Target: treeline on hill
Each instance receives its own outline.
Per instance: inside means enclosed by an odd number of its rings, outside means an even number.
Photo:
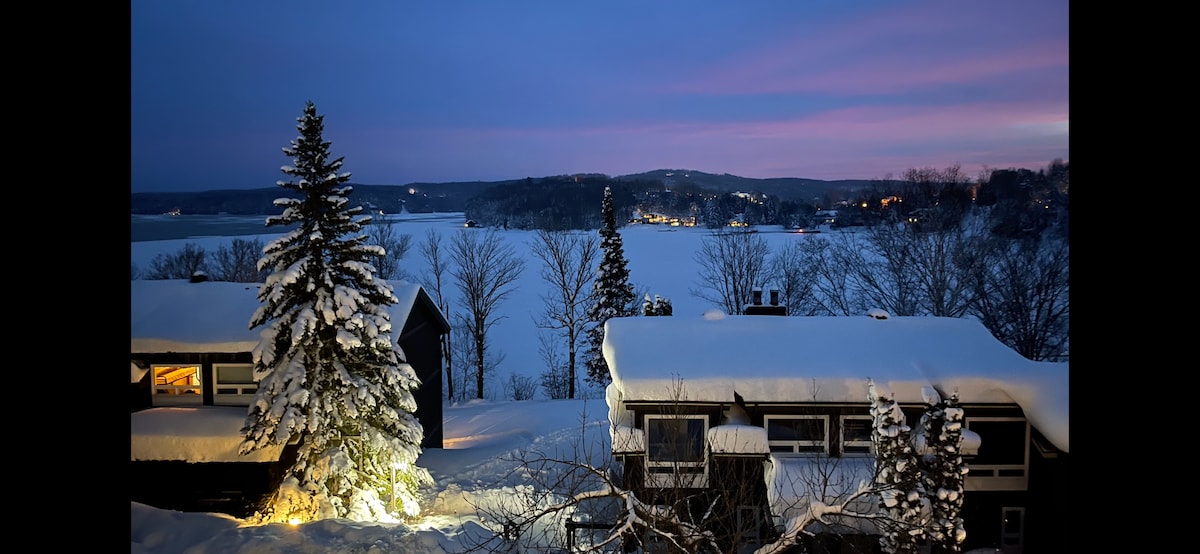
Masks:
[[[898,178],[867,181],[819,181],[803,179],[750,179],[733,176],[663,170],[616,178],[600,174],[567,175],[494,182],[416,183],[404,186],[382,185],[353,185],[352,200],[365,208],[366,213],[400,213],[462,212],[481,226],[530,230],[598,229],[600,224],[599,206],[605,187],[612,188],[615,214],[620,225],[642,216],[657,215],[712,229],[734,225],[747,227],[777,225],[789,229],[813,227],[826,222],[841,227],[903,221],[926,227],[953,227],[971,206],[999,206],[1001,224],[996,232],[1010,237],[1039,233],[1054,221],[1064,222],[1069,215],[1069,163],[1054,159],[1044,170],[1014,169],[993,170],[973,180],[955,166],[943,169],[910,169]],[[278,215],[280,209],[272,204],[281,191],[272,188],[181,193],[132,193],[132,214],[158,214],[176,211],[189,214]],[[820,213],[832,209],[837,214]]]
[[[875,182],[855,197],[836,208],[834,227],[867,226],[890,222],[908,223],[918,230],[943,230],[957,227],[972,207],[991,208],[992,233],[1009,238],[1036,236],[1053,226],[1065,233],[1069,226],[1069,163],[1056,159],[1042,170],[1016,169],[993,170],[976,181],[966,177],[957,166],[942,169],[909,169],[899,179]]]
[[[1064,223],[1069,214],[1069,164],[1056,159],[1045,169],[1034,171],[1026,169],[994,170],[977,179],[968,178],[957,165],[942,169],[910,169],[898,178],[877,180],[850,188],[826,187],[819,196],[811,196],[812,189],[794,192],[791,197],[749,189],[724,192],[689,180],[646,178],[612,178],[602,175],[559,176],[515,181],[490,187],[468,200],[464,215],[482,226],[531,230],[598,229],[600,222],[597,207],[606,186],[612,188],[615,214],[620,223],[655,214],[714,229],[730,226],[781,226],[788,229],[813,227],[827,221],[816,216],[819,211],[834,210],[833,227],[868,226],[886,222],[905,222],[927,230],[955,227],[972,206],[997,206],[997,234],[1012,237],[1040,233],[1056,221]]]
[[[805,205],[828,206],[865,187],[871,181],[861,180],[824,181],[796,178],[751,179],[727,174],[718,175],[684,170],[657,170],[649,172],[612,178],[601,174],[568,175],[487,182],[412,183],[405,185],[379,185],[353,184],[352,199],[370,212],[399,213],[402,208],[411,213],[466,212],[473,199],[498,186],[510,194],[520,194],[527,189],[537,194],[545,193],[546,187],[556,184],[582,185],[585,190],[600,182],[621,183],[620,188],[651,204],[641,210],[659,213],[676,213],[699,212],[710,198],[724,194],[743,191],[779,201],[790,200]],[[131,193],[131,214],[160,214],[174,212],[188,214],[277,215],[282,212],[272,204],[281,194],[277,186],[248,190],[214,190],[199,192],[151,192]],[[594,210],[594,204],[581,205],[570,203],[578,191],[553,191],[557,220],[582,220],[591,217],[579,213],[586,209]],[[527,205],[515,200],[503,203],[510,219],[533,219],[537,214],[525,214],[544,202],[540,199],[530,199]],[[502,193],[492,190],[489,199],[502,198]]]
[[[649,214],[682,219],[696,225],[712,228],[724,227],[734,220],[750,225],[779,225],[791,228],[805,225],[824,204],[835,202],[853,189],[826,188],[822,194],[809,200],[798,200],[749,188],[730,191],[727,184],[724,190],[711,183],[704,185],[688,180],[629,177],[613,178],[603,175],[577,175],[526,179],[498,185],[483,191],[467,202],[465,216],[483,226],[533,230],[598,229],[601,216],[596,210],[606,186],[612,189],[615,216],[621,224]],[[792,190],[792,196],[807,197],[812,189]],[[742,182],[755,180],[735,178]]]

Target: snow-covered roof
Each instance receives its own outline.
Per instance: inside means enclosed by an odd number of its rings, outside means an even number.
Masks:
[[[181,352],[251,352],[258,343],[260,329],[250,330],[249,324],[260,303],[257,297],[260,284],[207,281],[193,283],[184,280],[131,280],[131,353]],[[397,338],[419,294],[420,285],[403,281],[389,281],[399,302],[388,307],[393,327],[393,339]]]
[[[1067,363],[1036,362],[1023,357],[999,341],[976,319],[932,317],[889,317],[883,320],[868,316],[823,317],[741,316],[708,315],[701,317],[668,316],[611,318],[606,324],[603,351],[613,379],[613,393],[622,401],[669,401],[675,398],[675,383],[682,383],[681,401],[733,402],[735,391],[748,403],[840,402],[868,403],[867,380],[903,403],[922,403],[922,387],[933,385],[948,394],[958,392],[960,403],[1015,403],[1021,407],[1029,421],[1058,448],[1069,451],[1069,369]]]
[[[280,445],[267,446],[243,456],[237,451],[245,435],[240,431],[246,420],[248,407],[212,406],[195,406],[191,407],[158,407],[131,413],[131,460],[138,461],[171,460],[185,460],[189,462],[270,462],[278,460],[284,447]]]

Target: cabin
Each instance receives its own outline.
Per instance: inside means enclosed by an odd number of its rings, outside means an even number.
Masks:
[[[924,393],[930,386],[945,398],[956,393],[965,424],[961,449],[967,468],[962,516],[967,532],[963,551],[985,548],[1007,553],[1068,551],[1059,533],[1061,513],[1066,513],[1069,405],[1067,364],[1029,361],[997,340],[981,323],[967,318],[893,317],[878,309],[864,316],[824,317],[788,317],[767,305],[747,312],[767,315],[723,315],[613,318],[606,322],[603,349],[612,379],[607,391],[612,451],[623,486],[655,505],[671,505],[693,515],[720,539],[724,551],[749,551],[778,537],[785,524],[815,501],[833,504],[861,481],[873,478],[874,462],[868,382],[897,398],[909,426],[915,429],[926,406]],[[812,524],[801,552],[879,552],[879,529],[861,518],[848,518],[831,525]],[[646,534],[642,548],[668,552]]]
[[[237,453],[241,428],[257,388],[252,375],[252,351],[257,347],[260,328],[250,329],[248,324],[259,305],[257,283],[217,282],[194,278],[190,280],[131,280],[131,455],[133,500],[162,508],[189,511],[218,511],[241,517],[251,514],[255,503],[282,478],[282,471],[294,461],[295,445],[265,448],[243,457]],[[423,428],[422,448],[442,448],[442,338],[451,328],[439,309],[420,285],[401,281],[389,281],[399,302],[388,308],[393,327],[393,337],[422,383],[413,393],[417,406],[415,414]]]

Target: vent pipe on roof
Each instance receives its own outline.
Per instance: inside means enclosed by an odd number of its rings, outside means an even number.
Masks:
[[[762,305],[762,291],[761,287],[754,287],[752,290],[752,305]]]
[[[770,304],[773,306],[778,306],[780,302],[780,291],[776,288],[771,288],[770,291]]]

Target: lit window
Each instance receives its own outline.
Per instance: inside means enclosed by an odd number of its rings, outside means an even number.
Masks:
[[[155,378],[153,390],[155,396],[154,405],[200,404],[202,396],[201,383],[201,369],[199,365],[153,365],[152,370]]]
[[[214,404],[235,405],[248,405],[257,391],[257,385],[253,378],[253,364],[214,364],[215,389],[214,394]]]
[[[708,426],[707,417],[703,415],[646,415],[647,459],[646,485],[654,487],[679,487],[692,488],[706,486],[706,467],[704,463],[705,441]]]
[[[807,415],[805,416],[767,416],[765,420],[770,451],[776,453],[819,454],[828,452],[828,416],[820,415]]]
[[[872,427],[873,421],[871,416],[856,415],[854,416],[842,416],[840,421],[841,427],[841,449],[842,455],[870,455],[872,447]]]

